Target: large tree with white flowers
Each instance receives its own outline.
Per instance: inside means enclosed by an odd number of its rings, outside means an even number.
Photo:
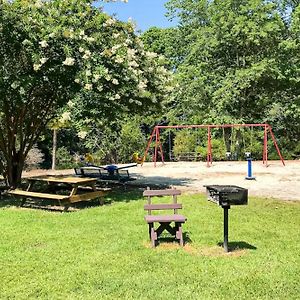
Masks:
[[[105,14],[100,9],[93,6],[91,0],[50,0],[46,1],[22,0],[9,1],[3,0],[0,5],[0,127],[0,148],[2,172],[11,187],[17,187],[21,180],[21,176],[26,156],[58,109],[65,105],[82,107],[81,113],[103,116],[106,120],[116,118],[121,112],[128,111],[144,110],[153,105],[159,105],[165,95],[170,77],[168,73],[163,67],[163,59],[155,54],[145,51],[142,43],[135,34],[133,24],[121,22]],[[81,118],[84,122],[85,114]]]

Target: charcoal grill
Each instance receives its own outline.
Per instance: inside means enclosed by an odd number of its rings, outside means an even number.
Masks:
[[[238,186],[230,185],[205,185],[207,192],[208,200],[213,202],[219,205],[223,208],[224,214],[224,240],[223,245],[225,252],[228,252],[228,211],[231,205],[248,205],[248,190],[244,188]]]

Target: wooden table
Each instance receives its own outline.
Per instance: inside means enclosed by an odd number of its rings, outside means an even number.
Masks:
[[[94,199],[98,197],[104,197],[104,191],[97,191],[96,186],[97,179],[91,178],[83,178],[68,176],[43,176],[41,177],[33,177],[27,178],[29,184],[26,190],[22,190],[18,189],[10,191],[9,190],[9,194],[19,196],[23,198],[22,205],[25,203],[26,198],[30,198],[49,199],[58,201],[60,205],[64,205],[64,210],[67,210],[71,203],[83,201],[88,201]],[[69,195],[64,195],[52,193],[38,192],[33,191],[34,187],[37,182],[46,182],[47,186],[60,185],[66,185],[72,188]],[[77,194],[79,187],[89,187],[93,190],[82,194]],[[103,205],[103,200],[99,202]]]

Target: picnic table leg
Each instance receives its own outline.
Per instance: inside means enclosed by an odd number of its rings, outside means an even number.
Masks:
[[[21,200],[20,207],[24,207],[23,206],[25,203],[26,202],[26,198],[25,197],[21,197]]]
[[[71,196],[75,195],[77,192],[78,186],[76,185],[77,186],[72,186],[72,189],[70,195]]]
[[[100,196],[99,199],[99,203],[101,206],[104,205],[104,200],[103,196]],[[97,192],[97,189],[95,183],[93,183],[90,185],[93,191],[96,192]]]
[[[34,182],[29,182],[28,186],[26,190],[26,191],[30,191],[32,187]]]
[[[104,205],[104,200],[103,196],[100,196],[99,199],[99,203],[101,206]],[[95,183],[94,182],[91,186],[94,192],[96,192],[97,191]]]

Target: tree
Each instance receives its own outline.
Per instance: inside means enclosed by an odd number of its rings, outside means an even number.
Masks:
[[[28,152],[36,142],[49,121],[54,117],[57,109],[72,100],[75,105],[81,105],[83,109],[81,116],[83,121],[89,119],[89,114],[114,118],[122,111],[145,109],[153,105],[158,105],[165,95],[163,91],[169,75],[153,54],[144,50],[143,45],[134,32],[133,24],[121,22],[105,14],[100,10],[92,6],[92,1],[62,0],[43,1],[37,0],[1,1],[0,38],[0,111],[0,144],[3,172],[10,186],[15,187],[20,183],[24,161]]]

